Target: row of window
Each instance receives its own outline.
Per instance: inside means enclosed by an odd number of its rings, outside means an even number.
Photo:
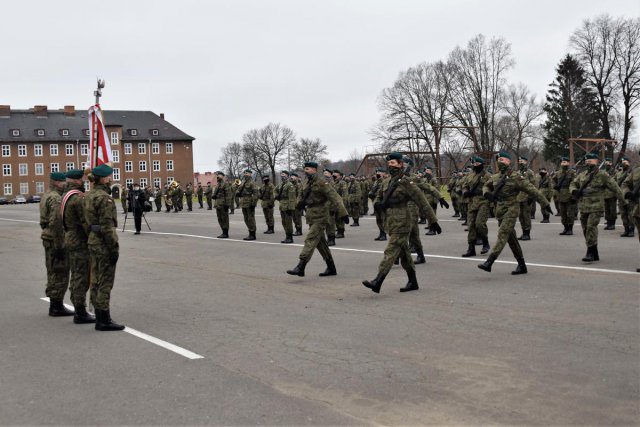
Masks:
[[[13,187],[12,183],[4,183],[3,188],[3,196],[9,196],[13,195]],[[20,183],[19,186],[20,190],[19,194],[25,195],[29,195],[29,183]],[[35,182],[35,193],[44,193],[45,189],[45,182]],[[148,178],[141,178],[138,183],[143,187],[148,185]],[[161,178],[153,178],[153,185],[160,187],[161,185]],[[125,181],[125,185],[128,186],[133,184],[134,180],[128,177]],[[114,169],[114,181],[120,181],[119,170],[118,171],[118,177],[116,180],[116,169]],[[174,177],[167,177],[166,183],[169,184],[174,181]],[[84,184],[86,190],[89,190],[89,183],[87,180]]]
[[[18,170],[19,176],[28,176],[28,164],[24,163],[18,164]],[[12,176],[12,164],[3,164],[2,166],[3,176]],[[35,170],[35,175],[44,175],[44,163],[36,163],[34,168]],[[154,160],[152,163],[152,169],[155,173],[161,171],[161,165],[159,160]],[[133,172],[133,161],[125,161],[124,168],[124,172]],[[147,161],[139,161],[139,172],[147,172]],[[60,167],[59,163],[50,163],[50,172],[60,172]],[[174,164],[173,160],[166,160],[166,171],[174,171]],[[75,162],[67,162],[65,165],[67,171],[75,168]],[[80,167],[83,169],[88,165],[84,162],[82,162]],[[119,170],[117,167],[114,171]]]
[[[43,144],[33,144],[34,156],[39,157],[43,156]],[[58,144],[49,144],[49,156],[58,156],[59,152]],[[2,145],[1,149],[2,157],[11,157],[11,145]],[[26,144],[18,145],[18,157],[26,157],[28,154]],[[65,144],[65,155],[70,156],[74,156],[74,144]],[[131,155],[133,151],[133,143],[124,143],[124,155]],[[138,154],[147,154],[147,143],[138,143]],[[160,154],[160,143],[151,143],[151,150],[152,154]],[[88,154],[89,144],[80,144],[80,155],[86,156]],[[173,154],[173,143],[165,143],[165,154]],[[117,153],[117,151],[112,151],[113,153]]]
[[[34,134],[39,137],[43,137],[47,135],[45,129],[35,129]],[[112,144],[118,144],[119,135],[116,131],[111,133]],[[11,129],[10,132],[13,137],[21,137],[21,129]],[[69,136],[70,134],[69,129],[59,129],[59,135],[64,136]],[[138,129],[128,129],[127,131],[130,136],[138,136]],[[150,129],[149,131],[152,136],[159,136],[159,129]],[[90,135],[90,129],[84,129],[82,133],[86,136]]]

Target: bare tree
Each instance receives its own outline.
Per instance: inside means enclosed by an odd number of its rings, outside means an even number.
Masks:
[[[628,141],[633,118],[632,113],[637,107],[640,100],[640,18],[622,20],[619,43],[616,47],[615,61],[616,65],[617,82],[621,92],[623,107],[622,119],[623,125],[623,131],[622,144],[620,150],[620,154],[626,154]]]
[[[296,142],[291,145],[291,156],[292,164],[295,169],[302,169],[305,162],[316,161],[321,164],[328,163],[327,154],[328,156],[327,146],[321,143],[321,139],[317,138],[313,139],[309,138],[300,138],[299,142]]]
[[[256,171],[256,176],[261,176],[266,169],[267,171],[267,161],[262,152],[257,148],[259,143],[260,134],[260,130],[256,129],[253,129],[244,134],[242,138],[243,144],[242,143],[243,160],[246,166]]]
[[[295,142],[296,138],[295,133],[289,128],[279,123],[270,123],[259,131],[258,134],[256,149],[262,154],[271,173],[273,183],[276,179],[276,167],[279,163],[286,149]]]
[[[512,139],[506,144],[503,143],[503,148],[508,148],[519,154],[523,140],[533,135],[533,124],[544,112],[541,104],[537,102],[535,94],[530,94],[529,90],[524,84],[520,83],[519,85],[510,85],[504,94],[502,100],[503,109],[506,114],[504,124],[512,127]]]
[[[235,178],[240,176],[242,170],[246,165],[243,160],[243,148],[241,144],[237,142],[232,142],[223,147],[221,158],[218,160],[218,164],[229,177]]]

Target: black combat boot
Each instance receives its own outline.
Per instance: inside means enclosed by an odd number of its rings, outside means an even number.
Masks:
[[[73,308],[75,308],[75,314],[73,320],[74,324],[82,324],[95,323],[96,319],[94,315],[91,314],[86,311],[86,307],[82,305],[77,305]]]
[[[292,234],[286,234],[285,240],[281,241],[281,243],[285,244],[289,244],[294,243],[293,239],[292,238]]]
[[[426,224],[427,222],[426,223],[426,218],[420,218],[420,221],[419,219],[418,224]]]
[[[606,222],[606,226],[602,229],[607,230],[614,230],[615,228],[615,220],[611,221],[612,220],[607,220]]]
[[[378,293],[380,292],[380,289],[386,277],[387,276],[380,273],[378,273],[376,277],[372,280],[371,281],[365,280],[362,283],[364,286],[372,290],[373,292]]]
[[[304,233],[302,233],[302,230],[303,229],[295,227],[297,228],[296,229],[293,235],[296,236],[300,236]]]
[[[635,233],[634,234],[635,227],[636,226],[632,224],[630,225],[629,226],[628,237],[634,237]]]
[[[471,243],[469,243],[467,252],[461,255],[463,257],[469,257],[476,256],[475,245]]]
[[[101,310],[95,309],[96,317],[95,330],[102,331],[119,331],[124,330],[125,326],[116,323],[112,321],[109,310]]]
[[[296,275],[302,277],[304,277],[305,273],[305,269],[307,262],[307,261],[300,259],[298,265],[291,270],[287,270],[286,273],[292,275]]]
[[[272,226],[268,226],[268,229],[262,234],[274,234],[274,227]]]
[[[520,258],[516,259],[518,264],[515,270],[510,273],[513,275],[527,274],[527,269],[524,258]]]
[[[587,252],[586,255],[582,259],[583,262],[593,262],[594,260],[594,248],[593,246],[587,248]]]
[[[325,271],[319,274],[320,277],[333,276],[337,275],[337,273],[335,265],[333,258],[329,258],[326,262],[327,267]]]
[[[376,241],[380,241],[382,236],[383,236],[384,232],[381,230],[380,229],[379,234],[376,238],[373,239]]]
[[[335,237],[336,238],[344,238],[344,232],[342,231],[337,231]]]
[[[59,300],[50,299],[49,316],[58,317],[71,316],[75,314],[74,311],[67,309],[61,299]]]
[[[483,263],[478,265],[478,268],[488,272],[491,272],[492,266],[495,261],[496,261],[497,257],[495,254],[490,254],[486,261]]]
[[[376,240],[382,241],[386,241],[387,239],[387,234],[383,231],[382,230],[379,236]]]
[[[255,231],[250,231],[248,236],[244,238],[243,239],[243,240],[248,241],[256,240]]]
[[[484,236],[483,238],[482,236],[482,248],[480,253],[483,254],[489,252],[490,248],[489,242],[488,240],[488,236]]]
[[[430,236],[438,234],[433,230],[430,229],[424,234]]]
[[[466,216],[464,219],[464,222],[460,225],[464,226],[468,225],[468,222]]]
[[[530,235],[530,230],[523,230],[523,234],[518,238],[518,240],[525,241],[531,240]]]
[[[455,210],[457,211],[454,211],[454,215],[451,216],[453,217],[459,217],[460,215],[459,211]]]
[[[335,240],[336,236],[334,235],[328,235],[327,241],[327,245],[330,246],[335,246]]]
[[[394,265],[400,265],[400,257],[397,257],[394,262]]]
[[[416,272],[417,271],[413,270],[407,272],[408,280],[407,284],[404,287],[400,289],[400,292],[405,292],[412,291],[420,289],[419,288],[416,276]]]
[[[223,229],[221,234],[218,236],[216,237],[219,238],[229,238],[228,231],[228,229]]]
[[[547,223],[551,222],[549,220],[550,215],[548,213],[544,213],[543,216],[543,220],[542,218],[541,223]]]
[[[599,261],[600,260],[598,250],[597,244],[592,247],[593,260],[595,261]]]
[[[558,234],[560,235],[567,235],[568,233],[569,226],[566,224],[562,225],[564,226],[564,230],[563,231]]]
[[[568,229],[566,235],[573,235],[573,224],[569,224],[571,225],[568,225]]]
[[[418,249],[417,250],[417,257],[415,261],[414,260],[414,264],[422,264],[426,263],[426,261],[423,250],[422,248]]]

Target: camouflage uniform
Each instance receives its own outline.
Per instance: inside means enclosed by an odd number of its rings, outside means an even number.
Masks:
[[[293,213],[296,209],[297,197],[296,189],[292,182],[288,179],[282,181],[275,189],[275,198],[279,203],[279,209],[283,228],[285,232],[285,240],[280,243],[293,243]]]
[[[156,208],[156,212],[160,212],[162,208],[162,192],[157,186],[153,193],[154,201]]]
[[[347,184],[342,177],[338,177],[340,178],[334,180],[333,187],[336,192],[340,197],[343,204],[348,211],[348,189]],[[336,238],[344,238],[345,226],[343,220],[342,222],[339,215],[336,211],[335,221],[336,225]]]
[[[274,191],[274,185],[267,181],[261,188],[259,197],[261,202],[261,208],[262,208],[266,223],[268,228],[265,234],[274,234],[274,208],[275,204]]]
[[[215,205],[217,220],[222,231],[222,235],[216,236],[219,238],[227,238],[229,229],[229,209],[234,203],[234,193],[230,184],[226,182],[223,178],[219,178],[215,190],[212,195],[212,200],[215,200]]]
[[[204,190],[201,184],[198,184],[197,191],[196,189],[197,199],[199,204],[199,208],[202,209],[203,207],[203,200]]]
[[[293,213],[293,221],[295,228],[294,236],[298,236],[302,235],[302,216],[303,212],[299,209],[295,209]],[[296,198],[300,197],[302,193],[303,183],[297,178],[292,178],[291,180],[296,190]]]
[[[347,185],[348,203],[349,208],[348,208],[350,216],[353,218],[353,222],[351,226],[359,226],[359,220],[361,207],[362,193],[362,189],[360,183],[356,181],[355,177],[351,177]]]
[[[376,224],[379,230],[379,235],[374,240],[382,241],[387,240],[386,233],[384,229],[384,210],[378,209],[374,209],[376,220]],[[378,176],[375,180],[369,192],[369,199],[374,202],[380,190],[383,180],[382,176]]]
[[[329,221],[326,228],[327,246],[335,246],[336,230],[336,226],[337,206],[331,204],[329,215]],[[333,187],[333,178],[331,174],[327,175],[323,175],[323,177],[327,183]]]
[[[244,222],[248,229],[249,235],[245,239],[250,240],[254,240],[256,231],[255,213],[255,209],[259,195],[259,186],[252,180],[250,176],[245,176],[243,181],[239,187],[236,194],[239,198],[240,207],[242,210]]]
[[[490,248],[488,241],[488,229],[487,224],[489,213],[489,201],[483,197],[483,188],[487,181],[491,179],[491,175],[483,168],[480,172],[472,171],[463,184],[463,193],[469,200],[467,215],[468,221],[468,234],[467,238],[468,246],[468,252],[462,255],[464,257],[475,256],[475,245],[478,238],[482,240],[483,247],[481,253],[486,253]]]
[[[49,191],[42,196],[40,203],[40,226],[42,230],[41,235],[45,252],[45,256],[47,275],[47,282],[45,292],[46,296],[52,301],[56,301],[56,305],[62,305],[62,301],[69,285],[69,268],[64,245],[64,232],[60,208],[62,197],[63,189],[57,187],[52,183]]]
[[[553,198],[554,194],[552,179],[546,174],[540,174],[537,180],[537,186],[539,190],[545,197],[550,203]],[[549,223],[550,216],[548,212],[542,212],[543,218],[542,223]]]
[[[452,202],[452,206],[454,210],[454,213],[453,217],[459,217],[460,215],[459,198],[460,196],[456,190],[457,182],[459,178],[457,174],[454,174],[447,185],[447,189],[449,193]]]
[[[362,198],[361,199],[361,216],[367,215],[369,210],[368,201],[368,194],[371,189],[371,185],[370,181],[366,178],[361,178],[360,182]]]
[[[605,189],[603,193],[604,203],[604,217],[606,224],[604,228],[606,230],[615,230],[615,223],[617,219],[617,202],[615,193],[608,189]],[[605,165],[602,170],[609,175],[615,182],[615,172],[610,165]]]
[[[188,185],[187,183],[186,189],[184,192],[184,197],[185,195],[188,211],[192,211],[193,195],[193,188],[190,182]]]
[[[628,204],[618,203],[618,208],[625,231],[620,237],[634,237],[634,225],[632,217],[632,212],[637,202],[627,200]],[[615,180],[618,186],[622,186],[629,176],[633,175],[633,172],[630,166],[625,166],[623,163],[623,169],[615,174]]]
[[[630,214],[632,217],[636,228],[640,231],[640,166],[636,166],[631,173],[630,172],[623,182],[622,187],[625,194],[625,198],[630,206]],[[640,273],[640,267],[635,270]],[[638,236],[640,241],[640,233],[639,231]]]
[[[64,240],[69,260],[70,278],[70,298],[77,312],[80,307],[86,307],[86,296],[89,289],[89,263],[88,240],[89,227],[85,220],[84,207],[84,188],[83,184],[68,183],[66,191],[63,197],[67,198],[64,207],[63,221],[65,232],[65,236]]]
[[[127,204],[128,196],[128,192],[127,188],[123,186],[120,195],[120,200],[123,211],[123,213],[126,213],[128,211]]]
[[[531,222],[531,206],[534,202],[527,193],[521,192],[516,199],[520,205],[519,220],[523,233],[519,240],[530,240]],[[519,169],[518,173],[527,181],[531,184],[535,186],[535,175],[530,169],[526,168],[527,169]]]
[[[205,189],[204,194],[208,206],[207,210],[212,210],[213,204],[213,189],[211,185],[212,184],[208,184],[206,190]]]

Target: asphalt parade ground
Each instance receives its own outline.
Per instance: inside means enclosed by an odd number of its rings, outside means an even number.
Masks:
[[[549,225],[534,220],[531,241],[521,243],[529,269],[528,275],[511,276],[516,262],[507,246],[489,274],[475,267],[486,257],[460,258],[466,247],[466,234],[450,210],[437,211],[444,234],[422,237],[428,263],[416,267],[420,291],[399,293],[407,278],[401,267],[394,267],[378,295],[362,286],[361,280],[374,278],[386,243],[372,240],[377,234],[374,217],[361,218],[361,227],[347,227],[346,234],[332,249],[339,275],[320,279],[325,266],[317,251],[302,278],[284,273],[296,265],[304,236],[294,237],[295,245],[279,244],[285,235],[276,216],[276,235],[265,235],[264,219],[259,213],[257,241],[243,242],[246,232],[240,209],[231,218],[230,239],[220,241],[215,212],[196,208],[191,212],[146,214],[152,231],[143,224],[142,235],[134,236],[131,216],[125,233],[119,231],[120,253],[112,299],[112,318],[128,326],[124,332],[96,332],[91,325],[73,325],[71,318],[49,318],[47,301],[43,301],[46,275],[36,205],[0,207],[0,425],[143,425],[418,425],[422,424],[637,425],[640,418],[640,278],[640,246],[637,238],[620,238],[621,226],[612,231],[599,230],[600,262],[588,265],[580,261],[587,250],[578,223],[573,236],[557,236],[562,229],[556,216]],[[497,223],[490,219],[490,243],[495,241]]]

